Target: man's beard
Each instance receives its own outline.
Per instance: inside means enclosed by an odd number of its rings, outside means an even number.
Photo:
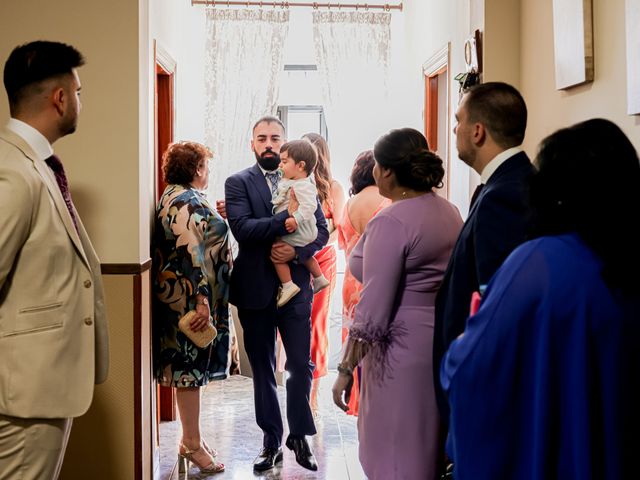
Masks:
[[[60,136],[65,136],[71,134],[75,132],[77,128],[77,117],[75,118],[67,118],[63,119],[63,120],[59,126]]]
[[[270,171],[277,169],[280,163],[280,158],[279,154],[271,150],[267,150],[260,155],[255,151],[255,156],[257,161],[261,167],[265,170]],[[269,153],[273,156],[264,156]]]

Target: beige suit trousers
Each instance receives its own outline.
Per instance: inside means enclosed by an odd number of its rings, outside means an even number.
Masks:
[[[26,419],[0,415],[0,480],[54,480],[58,478],[71,428],[72,419]]]

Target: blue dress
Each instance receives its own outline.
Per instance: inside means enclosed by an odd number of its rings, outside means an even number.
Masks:
[[[448,394],[451,409],[448,454],[454,460],[456,480],[510,479],[527,480],[574,479],[617,479],[640,478],[637,457],[640,452],[640,297],[629,298],[609,289],[601,278],[601,261],[576,234],[553,237],[544,237],[524,244],[513,252],[490,282],[478,313],[468,319],[464,334],[452,343],[445,357],[441,372],[442,386]]]

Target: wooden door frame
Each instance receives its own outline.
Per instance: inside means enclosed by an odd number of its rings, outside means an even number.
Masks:
[[[161,170],[161,158],[164,149],[159,144],[169,144],[174,139],[175,112],[175,78],[177,63],[169,53],[160,45],[158,41],[154,39],[154,153],[155,199],[157,203],[164,188]],[[175,402],[175,391],[169,387],[159,387],[158,420],[172,421],[176,419]],[[169,112],[164,111],[164,101],[169,104]],[[162,79],[166,78],[166,84]]]
[[[164,189],[161,171],[161,157],[167,144],[174,140],[175,115],[176,108],[175,95],[175,83],[177,64],[171,55],[154,39],[153,44],[154,52],[153,75],[154,93],[153,97],[154,105],[154,157],[154,198],[157,203]],[[152,443],[153,447],[152,456],[152,471],[156,474],[156,467],[159,467],[159,426],[160,420],[173,420],[177,419],[175,407],[175,393],[173,388],[167,387],[160,387],[154,379],[149,389],[151,397],[152,414]],[[168,112],[164,107],[165,103],[168,107]],[[152,313],[152,305],[148,308]],[[151,296],[148,301],[151,303]],[[153,335],[150,330],[149,335]],[[163,144],[164,148],[159,145]]]
[[[154,55],[155,59],[154,86],[154,132],[155,186],[156,190],[155,195],[157,201],[164,189],[160,167],[161,165],[161,156],[164,152],[164,148],[160,147],[160,142],[169,143],[174,140],[175,113],[176,109],[175,94],[175,82],[177,66],[176,62],[166,50],[159,44],[157,40],[154,40]],[[159,101],[160,96],[167,100],[170,108],[169,112],[162,111],[163,107]],[[160,114],[168,125],[160,125]]]
[[[449,198],[450,151],[451,123],[451,92],[450,71],[449,67],[450,63],[450,44],[449,42],[435,53],[426,61],[422,64],[422,69],[425,85],[424,110],[423,109],[424,125],[424,132],[429,144],[430,150],[435,151],[438,147],[438,76],[442,74],[446,74],[447,93],[446,104],[446,117],[444,120],[446,124],[446,158],[443,158],[445,170],[444,186],[446,193],[445,197]]]

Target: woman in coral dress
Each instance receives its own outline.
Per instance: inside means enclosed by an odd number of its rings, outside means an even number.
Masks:
[[[362,285],[352,274],[349,268],[348,259],[351,253],[361,236],[368,222],[382,209],[390,204],[391,200],[381,196],[373,178],[373,169],[375,162],[372,151],[368,150],[359,154],[355,161],[350,178],[351,187],[349,191],[350,197],[345,207],[341,222],[337,227],[339,248],[345,251],[347,262],[345,269],[342,293],[343,302],[342,315],[342,338],[343,344],[348,334],[348,329],[352,322],[355,307],[359,301]],[[359,402],[359,373],[355,370],[353,386],[348,404],[349,408],[347,413],[351,415],[357,415]]]
[[[337,256],[335,246],[337,239],[336,225],[340,222],[344,206],[344,193],[340,184],[332,178],[330,168],[330,155],[327,143],[323,137],[314,133],[308,133],[302,136],[316,146],[318,157],[318,162],[314,173],[319,197],[328,225],[330,236],[328,244],[315,255],[323,274],[330,282],[330,286],[322,290],[314,295],[311,316],[311,359],[315,365],[312,388],[310,399],[312,410],[317,412],[317,394],[319,383],[319,379],[327,374],[328,366],[328,348],[327,325],[333,291],[335,289],[337,269]]]

